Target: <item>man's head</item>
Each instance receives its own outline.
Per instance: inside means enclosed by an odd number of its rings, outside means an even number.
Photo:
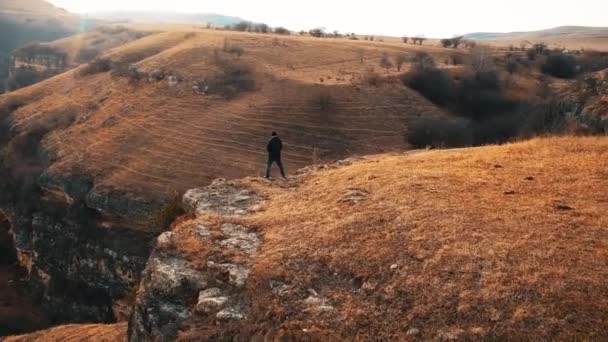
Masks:
[[[271,137],[277,137],[278,136],[277,132],[275,132],[273,131],[271,135],[273,136]]]

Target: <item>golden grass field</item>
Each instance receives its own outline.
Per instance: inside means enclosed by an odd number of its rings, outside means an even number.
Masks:
[[[431,53],[440,66],[458,74],[461,68],[443,62],[464,51],[440,48],[430,39],[421,47],[391,39],[375,42],[254,34],[202,29],[193,26],[135,26],[151,35],[135,41],[119,38],[109,43],[104,55],[114,60],[130,60],[139,55],[136,66],[147,72],[162,70],[183,80],[174,87],[166,82],[135,82],[106,73],[80,75],[83,66],[27,88],[0,97],[0,106],[21,98],[27,103],[11,114],[11,124],[18,130],[74,119],[70,126],[54,129],[42,142],[53,162],[47,172],[53,175],[91,174],[95,185],[139,197],[165,196],[206,185],[216,177],[241,178],[268,198],[263,211],[241,220],[247,225],[257,227],[264,237],[263,248],[254,265],[245,295],[258,321],[233,326],[216,326],[200,320],[181,333],[182,340],[212,339],[225,333],[303,340],[422,340],[458,338],[468,340],[527,340],[530,335],[542,340],[602,340],[608,327],[607,274],[608,180],[608,139],[575,137],[543,138],[505,145],[453,150],[413,151],[406,141],[409,120],[417,117],[451,115],[400,83],[399,76],[410,69],[384,71],[378,64],[383,54],[412,56],[421,51]],[[244,56],[229,58],[254,68],[255,91],[241,93],[233,99],[195,94],[191,85],[216,73],[213,56],[227,44],[244,48]],[[271,131],[278,131],[285,144],[284,159],[289,175],[306,166],[354,156],[370,155],[348,166],[318,170],[286,182],[271,183],[254,178],[263,174],[266,155],[264,148]],[[126,324],[66,326],[6,341],[112,341],[125,338]],[[312,287],[337,308],[329,317],[301,311],[299,295]],[[513,77],[512,94],[526,98],[538,88],[537,75],[522,73]],[[52,43],[68,51],[72,62],[82,46],[102,37],[86,34]],[[176,228],[183,238],[179,247],[196,259],[204,260],[204,246],[188,240],[186,225]],[[290,284],[297,296],[277,299],[266,285],[273,279]],[[314,102],[324,93],[334,100],[329,110],[323,110]],[[361,202],[351,203],[343,197],[349,193],[363,194]],[[365,81],[372,71],[380,80],[376,86]],[[209,219],[221,225],[219,217]]]
[[[125,322],[120,324],[108,325],[65,325],[26,335],[9,337],[3,340],[5,342],[81,342],[87,341],[108,342],[126,341],[126,332],[127,326]]]
[[[187,340],[222,335],[221,331],[238,331],[245,336],[266,332],[271,336],[315,340],[425,340],[456,338],[462,340],[552,340],[602,340],[608,327],[608,305],[606,288],[608,253],[608,199],[605,190],[608,185],[608,138],[541,138],[502,146],[370,156],[349,166],[319,171],[288,184],[269,184],[253,178],[249,183],[270,198],[263,211],[245,219],[243,223],[257,228],[264,236],[263,247],[253,266],[246,295],[257,321],[235,327],[211,327],[204,322],[182,335]],[[336,307],[336,312],[317,316],[298,307],[299,293],[314,289]],[[267,285],[273,279],[290,285],[292,296],[277,298]],[[343,200],[352,191],[367,193],[369,197],[353,204]]]
[[[251,177],[243,181],[267,198],[260,212],[236,220],[257,230],[263,237],[263,247],[254,261],[243,296],[251,308],[250,319],[237,324],[215,325],[198,316],[179,336],[184,341],[215,340],[221,336],[235,335],[278,341],[439,340],[484,340],[591,341],[602,340],[608,327],[608,305],[606,289],[608,253],[608,198],[604,190],[608,184],[608,138],[561,137],[536,139],[512,144],[452,150],[417,151],[368,156],[345,166],[322,168],[299,176],[287,182],[269,182]],[[6,341],[108,341],[108,336],[125,336],[125,324],[104,326],[68,326]],[[206,245],[196,238],[195,225],[183,220],[174,230],[177,234],[175,248],[193,262],[206,263]],[[313,289],[335,309],[323,312],[308,311],[301,305],[309,290]],[[288,286],[288,293],[279,298],[268,285],[272,281],[280,281]],[[205,217],[213,233],[224,222],[222,217]],[[357,201],[345,200],[354,192],[366,194]]]
[[[300,37],[286,37],[191,29],[164,31],[110,50],[106,54],[115,60],[143,53],[152,55],[136,63],[143,71],[165,70],[185,79],[177,87],[170,87],[166,81],[156,83],[140,82],[136,84],[105,73],[80,77],[77,69],[11,94],[4,99],[23,97],[28,103],[13,114],[13,121],[17,128],[72,115],[76,123],[64,130],[55,130],[43,143],[58,157],[50,173],[82,168],[95,175],[97,184],[142,193],[169,193],[207,184],[216,177],[235,178],[262,174],[265,161],[265,144],[272,130],[278,131],[286,143],[285,158],[288,170],[294,171],[318,159],[329,160],[364,154],[408,149],[404,139],[408,119],[420,115],[443,115],[443,111],[392,78],[400,73],[394,69],[387,73],[377,65],[382,53],[411,55],[422,49],[434,53],[439,60],[455,51],[401,44],[340,41],[339,45],[331,41]],[[207,77],[216,68],[210,61],[216,49],[221,49],[225,42],[244,48],[245,53],[238,61],[252,66],[255,70],[256,90],[242,94],[229,101],[216,96],[203,96],[192,93],[192,82]],[[329,112],[323,112],[313,102],[322,92],[333,96],[335,104]],[[383,80],[379,86],[366,85],[362,80],[372,67]],[[364,62],[359,61],[363,50]]]

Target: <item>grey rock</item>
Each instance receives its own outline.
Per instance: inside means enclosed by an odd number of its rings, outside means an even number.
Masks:
[[[240,249],[248,254],[253,254],[257,252],[259,248],[261,243],[259,238],[257,234],[248,232],[246,227],[230,223],[222,224],[221,231],[229,238],[220,242],[223,247],[230,248],[235,248]]]
[[[231,307],[222,310],[217,313],[216,316],[217,319],[225,321],[230,320],[241,320],[245,318],[246,317],[244,313],[238,308]]]

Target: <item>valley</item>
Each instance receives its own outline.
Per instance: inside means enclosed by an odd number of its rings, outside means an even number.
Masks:
[[[51,6],[41,13],[64,19],[65,33],[12,47],[7,75],[12,85],[0,98],[0,332],[6,341],[95,341],[252,340],[478,340],[525,339],[532,334],[542,340],[596,340],[608,329],[604,296],[608,201],[602,191],[608,184],[608,53],[564,44],[558,29],[549,39],[533,34],[499,37],[448,47],[429,39],[417,44],[397,38],[368,39],[324,33],[320,38],[305,32],[259,33],[196,24],[111,24],[94,21],[84,31],[74,26],[81,18]],[[266,145],[272,131],[281,137],[288,180],[263,179],[267,158]],[[5,7],[0,14],[14,19],[37,7],[29,1]],[[522,38],[531,42],[524,50],[508,49],[506,43]],[[607,44],[600,36],[591,47]]]

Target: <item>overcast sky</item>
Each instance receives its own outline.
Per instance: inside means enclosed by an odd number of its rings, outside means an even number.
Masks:
[[[193,13],[216,13],[237,16],[257,22],[264,22],[272,26],[285,26],[292,30],[309,29],[315,27],[325,27],[330,30],[338,29],[342,32],[355,32],[359,34],[413,35],[424,34],[428,37],[440,37],[480,31],[503,32],[535,30],[567,25],[596,26],[608,26],[608,0],[465,0],[435,1],[423,0],[415,1],[393,0],[353,1],[321,0],[213,0],[50,0],[50,2],[74,12],[83,13],[120,10],[163,11]]]

